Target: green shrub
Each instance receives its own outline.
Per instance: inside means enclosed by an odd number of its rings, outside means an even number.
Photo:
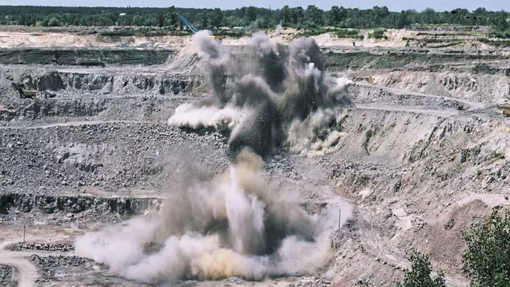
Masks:
[[[430,261],[428,256],[420,253],[416,251],[413,251],[410,257],[410,260],[412,265],[410,270],[406,272],[403,282],[397,283],[396,287],[445,287],[445,281],[444,276],[441,272],[434,278],[432,278],[432,269]]]
[[[388,39],[387,36],[385,36],[386,29],[377,29],[370,33],[368,35],[369,38],[380,39]]]
[[[508,213],[502,215],[498,209],[494,209],[490,217],[483,221],[482,223],[474,225],[463,235],[467,245],[467,249],[463,256],[463,270],[467,276],[471,279],[471,287],[505,287],[510,286],[510,217]]]
[[[363,40],[364,38],[364,36],[363,35],[359,35],[359,30],[339,29],[341,30],[336,31],[336,36],[339,38],[343,38],[358,39]]]
[[[510,37],[510,31],[493,31],[489,33],[489,37],[505,39],[509,39]]]
[[[478,41],[479,41],[486,44],[491,45],[498,47],[510,47],[510,40],[492,40],[485,38],[479,38]]]

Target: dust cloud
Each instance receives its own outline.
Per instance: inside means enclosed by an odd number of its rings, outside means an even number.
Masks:
[[[237,276],[252,280],[261,280],[267,277],[290,275],[295,276],[311,274],[327,264],[332,257],[330,234],[337,228],[339,207],[331,206],[319,215],[309,215],[298,202],[287,195],[270,189],[263,176],[263,158],[271,153],[274,148],[284,144],[296,152],[320,151],[331,147],[343,135],[340,131],[343,109],[353,105],[345,90],[350,81],[330,77],[325,71],[325,65],[319,48],[313,39],[296,39],[287,47],[261,33],[254,33],[246,47],[229,48],[209,39],[207,32],[198,32],[193,38],[205,75],[214,95],[213,99],[198,103],[186,103],[178,107],[168,124],[197,129],[207,127],[227,131],[232,164],[226,171],[213,177],[203,175],[199,169],[190,168],[182,180],[182,187],[169,192],[160,210],[155,215],[135,218],[124,223],[78,237],[75,242],[76,254],[107,265],[114,274],[142,282],[170,282],[186,279],[218,279]],[[230,49],[244,50],[233,53]],[[344,220],[350,216],[345,213]]]
[[[191,169],[189,175],[182,184],[183,188],[170,192],[160,210],[154,215],[132,219],[122,224],[80,236],[75,241],[76,254],[107,265],[114,274],[142,282],[173,282],[185,279],[220,279],[236,276],[252,280],[261,280],[269,276],[291,275],[296,276],[310,274],[327,264],[331,257],[330,246],[330,233],[337,228],[339,207],[332,207],[322,215],[310,215],[295,201],[291,201],[285,195],[269,189],[262,174],[263,158],[243,148],[234,163],[228,169],[212,178],[201,175],[199,171]]]
[[[344,109],[354,106],[345,88],[352,82],[346,79],[333,77],[326,73],[324,59],[319,47],[313,38],[299,38],[292,41],[288,47],[260,32],[255,33],[244,47],[227,47],[209,39],[209,31],[201,31],[193,36],[193,44],[201,60],[201,64],[208,83],[212,90],[213,101],[198,103],[187,103],[177,108],[173,116],[168,120],[168,124],[197,129],[206,127],[230,131],[229,142],[229,150],[233,159],[243,148],[248,147],[258,154],[264,157],[270,154],[275,147],[285,145],[292,151],[306,154],[310,150],[325,149],[327,144],[334,144],[336,140],[327,140],[327,134],[334,133],[337,140],[342,134],[338,132]]]

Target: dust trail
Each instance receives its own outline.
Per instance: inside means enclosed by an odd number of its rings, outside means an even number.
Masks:
[[[254,34],[243,51],[232,53],[232,49],[217,43],[209,38],[206,30],[193,35],[193,44],[197,51],[207,80],[212,89],[214,100],[211,105],[197,104],[185,104],[177,109],[175,113],[169,120],[169,124],[194,128],[210,127],[231,130],[229,141],[231,154],[233,158],[245,147],[249,147],[261,156],[269,155],[275,147],[284,144],[290,147],[290,150],[304,153],[314,149],[328,149],[327,144],[335,144],[334,140],[327,141],[319,136],[319,132],[335,133],[337,138],[341,137],[341,122],[344,109],[353,105],[346,88],[351,82],[345,79],[335,79],[325,72],[325,65],[322,53],[313,38],[296,38],[288,47],[260,32]]]
[[[309,215],[297,203],[286,200],[284,195],[269,189],[262,174],[263,160],[255,154],[243,149],[233,165],[222,173],[211,179],[199,174],[190,174],[186,181],[186,188],[171,192],[158,213],[152,217],[136,218],[122,224],[78,237],[75,242],[76,254],[106,264],[114,274],[142,282],[164,282],[186,279],[218,279],[237,276],[258,281],[268,276],[311,274],[330,260],[330,233],[337,227],[338,209],[332,208],[325,216]]]

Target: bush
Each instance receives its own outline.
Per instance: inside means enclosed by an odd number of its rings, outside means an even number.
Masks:
[[[369,38],[380,39],[385,38],[383,39],[388,39],[387,36],[385,36],[386,29],[377,29],[370,33],[368,35]]]
[[[498,209],[494,209],[490,217],[480,224],[473,226],[463,235],[467,245],[467,249],[463,257],[463,270],[467,276],[471,279],[471,286],[476,287],[503,287],[510,286],[510,217],[508,213],[502,217]]]
[[[492,40],[485,38],[479,38],[478,41],[479,41],[486,44],[498,47],[510,47],[510,40]]]
[[[410,257],[411,265],[412,263],[411,270],[407,271],[405,275],[403,283],[397,283],[396,287],[445,287],[445,281],[444,276],[441,272],[434,278],[431,277],[432,270],[430,261],[428,256],[420,253],[416,251],[413,251]]]
[[[499,38],[506,39],[510,38],[510,31],[503,31],[499,32],[497,31],[493,31],[489,33],[489,37]]]
[[[364,36],[363,35],[359,35],[359,30],[351,30],[345,29],[341,29],[336,32],[336,36],[339,38],[348,38],[364,40]]]

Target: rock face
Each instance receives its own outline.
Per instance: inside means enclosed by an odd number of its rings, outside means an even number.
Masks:
[[[7,247],[8,250],[15,251],[40,250],[41,251],[57,251],[64,252],[73,251],[75,247],[71,244],[65,243],[44,243],[24,242],[18,242]]]
[[[162,64],[175,52],[171,50],[151,50],[147,49],[143,50],[133,49],[60,49],[28,48],[20,49],[2,48],[0,51],[0,64],[9,65],[9,64],[42,65],[66,65],[89,66],[124,65],[155,65]]]
[[[375,48],[368,50],[349,50],[342,52],[324,49],[325,55],[325,63],[330,71],[364,70],[369,69],[394,69],[403,68],[408,66],[429,65],[447,63],[465,63],[469,61],[477,61],[504,60],[510,57],[504,54],[488,53],[479,54],[477,53],[457,53],[448,50],[439,52],[432,49],[393,49]]]
[[[139,72],[126,70],[121,72],[107,69],[94,69],[86,71],[47,69],[30,69],[18,67],[11,67],[7,68],[0,68],[0,88],[5,89],[4,93],[0,93],[0,97],[10,96],[10,98],[20,98],[19,93],[13,85],[21,85],[27,90],[36,90],[36,98],[81,98],[85,96],[126,95],[138,95],[181,96],[192,93],[203,85],[202,77],[197,75],[187,75],[163,71],[159,73],[154,73],[149,71]]]
[[[13,268],[10,266],[2,264],[0,264],[0,286],[11,287],[12,285],[12,287],[16,286],[12,280],[13,272]]]
[[[54,196],[19,194],[2,194],[0,197],[0,214],[7,214],[15,209],[24,212],[39,211],[43,213],[50,214],[59,212],[74,214],[91,210],[100,214],[113,213],[123,215],[137,215],[146,210],[152,208],[159,203],[159,199],[145,198],[103,198],[87,196]]]

